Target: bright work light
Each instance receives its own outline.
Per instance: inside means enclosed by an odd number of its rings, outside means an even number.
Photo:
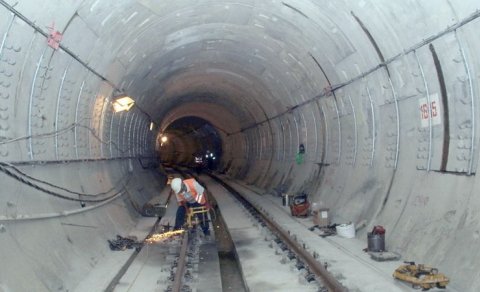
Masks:
[[[115,112],[127,111],[132,108],[135,103],[135,101],[131,98],[128,96],[123,96],[115,99],[112,103],[114,109],[114,113]]]

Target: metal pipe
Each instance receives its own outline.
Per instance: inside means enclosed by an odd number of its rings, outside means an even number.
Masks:
[[[399,153],[400,135],[400,126],[399,113],[399,109],[397,95],[390,77],[388,77],[389,82],[391,87],[393,97],[394,97],[395,110],[396,114],[396,134],[397,132],[396,139],[396,148],[394,165],[394,169],[398,168],[397,167]]]
[[[149,151],[149,149],[148,145],[149,145],[147,141],[149,140],[149,136],[151,135],[150,130],[145,130],[143,136],[143,154],[147,154]]]
[[[426,94],[426,98],[428,106],[428,112],[429,140],[428,153],[427,168],[427,172],[429,172],[431,167],[432,145],[433,136],[432,115],[432,107],[431,103],[429,90],[427,82],[425,76],[424,71],[417,54],[415,50],[413,53],[414,53],[423,81]]]
[[[110,116],[110,121],[109,138],[109,147],[110,157],[113,157],[113,125],[114,117],[113,110],[108,111],[108,112]]]
[[[147,121],[147,127],[145,127],[142,138],[141,142],[142,150],[142,154],[146,154],[147,152],[147,150],[145,146],[143,145],[146,145],[146,141],[147,141],[150,134],[154,132],[152,131],[154,130],[150,131],[149,126],[149,121]]]
[[[144,119],[139,122],[139,128],[137,136],[137,155],[141,155],[141,154],[143,150],[142,142],[144,141],[144,136],[146,131],[149,131],[149,125],[148,120],[144,118]]]
[[[141,116],[138,116],[135,123],[133,132],[134,150],[134,156],[138,155],[140,153],[139,149],[140,147],[140,145],[139,140],[140,142],[141,127],[143,125]]]
[[[292,113],[292,115],[295,127],[297,139],[296,147],[292,148],[294,157],[298,150],[300,142],[300,138],[298,122],[297,121],[294,113]]]
[[[318,153],[318,144],[319,146],[318,139],[318,131],[316,118],[315,113],[312,107],[311,110],[313,121],[314,126],[315,142],[315,151],[314,158],[311,160],[316,161],[317,161]]]
[[[353,162],[353,166],[357,165],[356,164],[357,149],[358,139],[358,135],[357,122],[355,109],[350,95],[348,95],[349,102],[351,106],[352,110],[353,117],[354,123],[354,151]]]
[[[259,141],[259,159],[263,160],[264,157],[263,156],[264,138],[262,130],[262,127],[258,127]]]
[[[57,96],[56,108],[55,117],[55,132],[58,132],[58,119],[60,104],[61,95],[63,88],[64,82],[69,68],[69,64],[66,69],[64,71],[59,88]],[[55,157],[58,161],[58,134],[54,136],[55,140]]]
[[[45,47],[37,63],[36,69],[33,77],[31,87],[29,99],[28,120],[28,144],[27,146],[29,150],[29,156],[32,161],[34,158],[32,140],[32,112],[33,102],[35,90],[35,85],[39,70],[43,60],[47,47]]]
[[[133,156],[133,152],[132,137],[131,130],[132,132],[132,126],[134,123],[135,114],[133,111],[131,115],[131,120],[128,126],[128,130],[127,139],[128,146],[127,150],[129,155],[132,156]]]
[[[99,121],[98,131],[99,135],[100,136],[102,141],[100,141],[100,155],[101,157],[105,157],[104,152],[104,145],[105,143],[103,142],[104,138],[105,122],[105,116],[106,108],[108,108],[104,105],[108,104],[108,99],[106,96],[103,100],[101,113]]]
[[[244,147],[245,153],[245,157],[246,161],[249,161],[250,152],[249,137],[248,131],[244,133],[245,149]]]
[[[122,151],[122,155],[129,156],[128,151],[129,149],[127,143],[128,139],[128,135],[127,126],[129,122],[128,121],[131,115],[131,111],[127,111],[125,114],[125,117],[123,125],[122,136],[122,148],[121,146]]]
[[[10,21],[6,31],[4,34],[2,41],[0,45],[0,59],[1,61],[3,51],[6,41],[7,38],[13,24],[15,18],[15,14],[13,13],[11,13],[12,19]]]
[[[341,123],[340,118],[339,111],[336,98],[335,97],[333,98],[335,110],[337,118],[338,137],[338,148],[337,159],[336,163],[339,164],[341,159],[342,140],[342,136]]]
[[[5,162],[16,166],[31,165],[36,165],[57,164],[79,163],[91,162],[95,162],[113,160],[117,160],[130,159],[135,157],[113,157],[112,158],[108,158],[86,159],[77,159],[55,160],[45,160],[23,161],[5,161]]]
[[[75,148],[76,158],[79,159],[78,148],[77,125],[78,127],[78,111],[80,99],[83,92],[83,89],[85,84],[85,80],[84,79],[81,85],[79,93],[77,97],[77,101],[75,109],[75,117],[74,122],[75,120],[74,134]]]
[[[325,151],[324,161],[322,161],[322,163],[326,163],[328,161],[329,147],[329,133],[328,124],[325,111],[323,105],[320,105],[324,122],[325,128],[325,147],[324,151]]]
[[[300,116],[303,123],[302,131],[305,130],[305,141],[303,142],[305,151],[305,158],[311,156],[309,155],[308,140],[308,130],[306,122],[304,115],[302,111],[300,111]],[[305,160],[307,160],[306,158]]]
[[[0,5],[2,5],[12,13],[14,14],[30,26],[37,32],[44,36],[45,38],[49,38],[49,34],[45,32],[38,26],[14,8],[14,6],[10,5],[4,0],[0,0]],[[108,80],[103,76],[90,67],[87,63],[83,61],[69,49],[59,43],[59,48],[62,50],[78,62],[84,67],[104,81],[111,85],[114,88],[118,88],[114,83]]]
[[[144,149],[142,144],[145,139],[146,132],[149,131],[149,125],[148,120],[144,119],[139,124],[139,133],[137,139],[137,151],[138,151],[137,155],[141,155],[142,154]]]
[[[291,123],[289,118],[287,115],[288,136],[290,138],[288,139],[289,143],[288,142],[289,147],[287,152],[286,150],[286,154],[288,155],[288,158],[286,156],[286,159],[291,159],[290,158],[291,153],[292,155],[293,147],[292,145],[293,141],[292,142],[293,137]]]
[[[371,153],[370,166],[373,166],[374,159],[375,155],[376,145],[376,123],[374,105],[373,100],[368,86],[367,85],[366,89],[370,104],[372,120],[372,149]]]
[[[252,136],[250,140],[252,144],[251,150],[252,152],[252,157],[255,159],[257,159],[257,145],[258,139],[256,139],[256,132],[258,128],[255,128],[249,131],[249,132],[251,136]]]
[[[135,114],[135,118],[132,118],[132,123],[130,126],[129,132],[131,129],[131,143],[130,141],[131,147],[130,145],[131,151],[131,156],[134,156],[136,152],[136,141],[137,143],[135,136],[136,132],[137,124],[139,120],[139,116]],[[133,127],[133,131],[132,128],[132,126]],[[132,125],[133,123],[133,126]]]
[[[281,161],[284,161],[285,159],[285,154],[286,156],[285,150],[286,152],[285,146],[286,148],[285,141],[285,128],[281,119],[279,119],[281,127],[282,143],[282,157]]]
[[[11,222],[28,221],[44,219],[48,219],[61,217],[65,217],[77,214],[86,212],[97,208],[109,203],[114,200],[118,198],[124,194],[124,192],[121,192],[109,199],[95,205],[78,209],[53,213],[48,213],[29,215],[17,215],[13,218],[2,215],[0,217],[0,222]]]
[[[86,111],[89,113],[91,113],[91,117],[89,120],[89,128],[90,128],[94,130],[94,125],[91,124],[95,122],[94,118],[93,113],[95,109],[95,106],[97,98],[99,92],[98,91],[96,95],[92,97],[92,101],[88,104],[90,105],[88,110]],[[92,145],[90,136],[93,134],[91,132],[89,136],[88,134],[86,137],[88,141],[88,157],[92,157]]]
[[[117,134],[117,156],[122,156],[121,149],[120,132],[121,127],[121,123],[124,115],[123,112],[118,114],[121,116],[118,117]],[[116,115],[118,115],[117,114],[113,114]]]
[[[473,171],[474,149],[475,149],[475,122],[476,124],[475,117],[475,98],[473,84],[472,77],[464,49],[462,44],[459,38],[455,29],[455,37],[459,46],[463,61],[466,73],[467,73],[470,91],[471,105],[471,142],[469,162],[468,169],[468,175],[471,175]]]
[[[384,61],[380,63],[374,67],[356,76],[345,82],[331,86],[332,89],[331,92],[334,92],[339,89],[355,82],[366,77],[371,74],[400,58],[424,46],[429,44],[443,36],[451,32],[455,31],[459,28],[467,24],[480,17],[480,10],[477,10],[469,16],[440,32],[424,39],[420,42]],[[258,126],[258,125],[285,115],[289,113],[290,109],[285,111],[277,114],[264,120],[242,129],[241,131],[230,133],[235,134],[244,130]],[[297,108],[304,106],[321,98],[327,96],[327,92],[323,92],[294,106]]]

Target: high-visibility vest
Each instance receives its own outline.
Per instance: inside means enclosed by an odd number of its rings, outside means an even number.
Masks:
[[[183,181],[187,186],[195,201],[202,205],[206,203],[206,199],[204,193],[198,193],[194,185],[195,179],[191,178],[193,179],[187,179]],[[183,193],[181,195],[183,199],[184,201],[185,199]]]

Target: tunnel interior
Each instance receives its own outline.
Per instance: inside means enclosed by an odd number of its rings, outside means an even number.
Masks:
[[[388,247],[408,259],[431,263],[451,276],[453,285],[461,291],[480,290],[477,269],[480,256],[476,249],[480,236],[480,203],[476,173],[478,162],[478,106],[480,67],[479,4],[476,0],[412,1],[315,1],[199,0],[43,1],[40,7],[36,1],[0,0],[0,180],[2,187],[0,199],[0,260],[11,268],[0,273],[0,287],[16,291],[53,290],[66,291],[78,286],[100,259],[105,257],[105,240],[130,229],[138,219],[138,210],[164,187],[165,175],[154,166],[160,161],[187,166],[195,154],[213,150],[217,154],[216,171],[269,193],[307,193],[311,201],[330,209],[335,222],[357,222],[366,226],[357,233],[361,239],[373,225],[386,226]],[[120,95],[129,95],[136,103],[129,111],[113,112],[112,102]]]
[[[221,160],[222,156],[222,138],[215,128],[207,121],[201,118],[193,117],[186,117],[173,121],[157,138],[158,154],[162,162],[175,165],[182,165],[191,167],[195,167],[197,162],[201,167],[216,171],[218,165],[217,161]],[[198,161],[194,161],[197,157]]]

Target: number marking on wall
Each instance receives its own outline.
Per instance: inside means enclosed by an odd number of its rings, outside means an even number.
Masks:
[[[435,93],[430,95],[431,116],[432,124],[433,125],[438,125],[442,123],[441,112],[440,104],[438,95],[439,94]],[[429,119],[430,113],[428,104],[426,98],[420,98],[419,101],[419,105],[421,125],[423,127],[428,127],[429,125]]]

